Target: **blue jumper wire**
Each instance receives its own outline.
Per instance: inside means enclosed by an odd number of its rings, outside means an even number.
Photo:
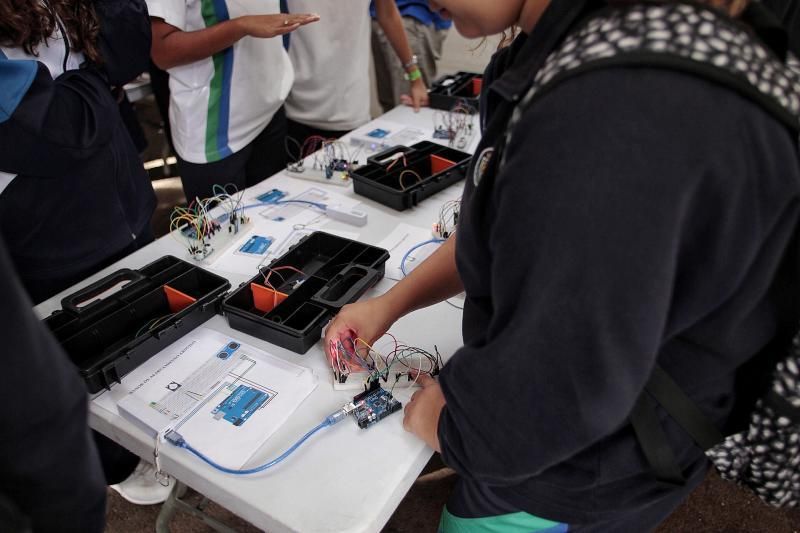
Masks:
[[[302,200],[278,200],[276,201],[262,202],[237,208],[237,211],[243,212],[248,209],[275,205],[290,204],[302,204],[317,208],[325,212],[327,211],[327,205],[320,203]],[[223,223],[227,221],[229,217],[227,213],[225,213],[215,219],[218,223]],[[182,229],[188,227],[188,225],[180,227]]]
[[[401,260],[400,267],[402,273],[404,277],[408,275],[405,269],[405,264],[407,260],[411,253],[420,248],[427,245],[432,244],[437,244],[441,243],[445,241],[445,239],[434,238],[417,244],[410,248],[405,254]]]

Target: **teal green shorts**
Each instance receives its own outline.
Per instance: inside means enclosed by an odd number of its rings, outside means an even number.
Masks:
[[[524,512],[517,512],[493,516],[474,518],[464,518],[453,515],[444,507],[439,526],[438,533],[539,533],[543,532],[552,533],[564,533],[568,531],[568,526],[562,523],[546,520]]]

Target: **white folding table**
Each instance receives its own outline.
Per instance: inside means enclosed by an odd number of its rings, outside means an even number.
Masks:
[[[432,454],[431,448],[402,428],[402,413],[398,413],[364,431],[349,419],[320,432],[280,465],[265,472],[249,476],[234,476],[217,472],[186,451],[166,444],[159,449],[162,470],[260,528],[268,531],[327,532],[378,532],[386,523]],[[205,325],[287,360],[312,368],[319,375],[320,384],[289,420],[272,436],[246,466],[258,465],[273,458],[353,396],[354,391],[334,391],[331,382],[331,372],[320,342],[302,356],[230,328],[223,316],[215,316]],[[436,221],[443,202],[454,194],[439,193],[410,210],[398,212],[353,193],[352,188],[306,182],[309,186],[326,187],[333,192],[358,198],[368,215],[368,224],[360,228],[333,221],[324,228],[358,233],[360,241],[377,246],[400,222],[428,228]],[[432,349],[435,344],[445,358],[461,345],[461,311],[443,303],[402,318],[391,330],[397,338],[411,345]],[[62,297],[120,268],[139,268],[167,254],[192,261],[177,241],[167,235],[59,295],[34,308],[42,318],[59,308]],[[142,457],[153,460],[154,440],[127,420],[91,402],[90,426]],[[414,127],[433,129],[433,111],[426,108],[415,114],[410,108],[399,107],[379,118]],[[247,196],[298,181],[281,173],[248,190]],[[365,298],[384,292],[395,282],[384,278]],[[252,276],[227,275],[234,288]],[[404,402],[411,395],[409,390],[395,389],[395,397]],[[477,137],[469,149],[474,150]],[[452,187],[464,187],[462,182]]]

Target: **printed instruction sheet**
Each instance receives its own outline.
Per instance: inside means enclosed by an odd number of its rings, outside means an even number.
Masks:
[[[317,379],[312,370],[286,361],[211,329],[201,326],[153,357],[125,377],[122,382],[93,400],[108,409],[115,411],[154,436],[168,429],[176,430],[193,447],[217,463],[230,468],[241,468],[273,433],[277,430],[316,387]]]

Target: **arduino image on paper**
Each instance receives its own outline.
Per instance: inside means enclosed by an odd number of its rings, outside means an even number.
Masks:
[[[235,426],[241,426],[259,409],[263,406],[271,399],[272,395],[264,391],[245,385],[238,385],[229,396],[218,405],[212,412],[214,419],[218,420],[223,419],[229,422]]]

